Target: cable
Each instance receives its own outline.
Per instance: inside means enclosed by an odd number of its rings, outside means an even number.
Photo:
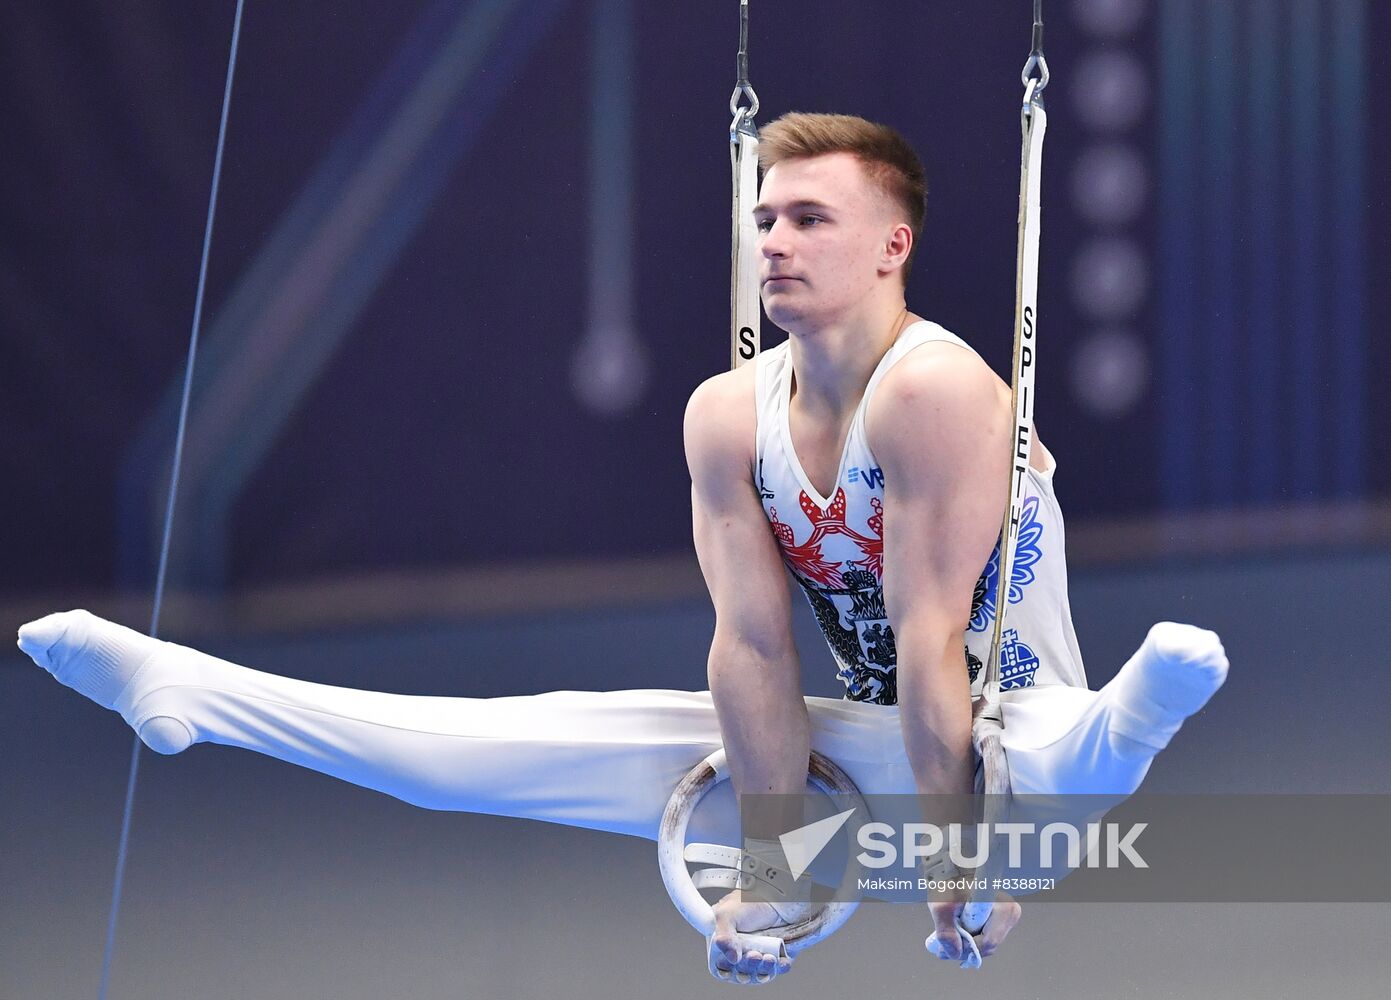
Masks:
[[[149,635],[157,639],[166,576],[180,469],[187,424],[187,418],[205,294],[208,265],[225,144],[228,117],[244,4],[244,0],[237,0],[222,106],[193,316],[167,500]],[[121,901],[139,767],[141,743],[137,735],[133,745],[123,815],[98,995],[99,1000],[106,1000],[114,951],[115,935]]]

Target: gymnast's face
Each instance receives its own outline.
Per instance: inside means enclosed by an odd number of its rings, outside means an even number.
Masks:
[[[884,295],[903,297],[902,282],[897,272],[911,247],[911,230],[899,217],[889,196],[868,177],[858,159],[846,152],[780,162],[767,171],[754,214],[760,235],[762,303],[771,321],[792,333],[853,321],[858,314],[868,314]]]

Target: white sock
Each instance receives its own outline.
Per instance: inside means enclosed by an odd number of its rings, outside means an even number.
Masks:
[[[1117,689],[1112,737],[1113,749],[1123,755],[1136,749],[1133,743],[1156,749],[1164,748],[1186,719],[1202,708],[1225,680],[1230,665],[1217,633],[1180,623],[1160,622],[1153,626],[1141,646],[1123,667],[1112,683]]]
[[[97,617],[82,609],[48,615],[19,628],[18,646],[59,681],[105,708],[120,711],[129,723],[140,697],[154,686],[155,670],[168,644],[118,624]],[[168,755],[183,750],[194,741],[188,726],[176,718],[157,716],[144,721],[137,731],[142,740],[154,751]]]

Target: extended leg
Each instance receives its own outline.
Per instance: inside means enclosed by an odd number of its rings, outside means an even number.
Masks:
[[[409,696],[333,687],[263,673],[176,644],[160,641],[78,610],[52,615],[21,628],[20,646],[63,683],[121,715],[153,750],[174,754],[199,741],[246,748],[430,808],[504,815],[656,838],[659,821],[672,790],[692,767],[721,745],[718,724],[709,693],[656,690],[554,693],[486,699]],[[808,698],[816,749],[839,761],[865,791],[896,790],[911,779],[895,719],[878,706]],[[693,839],[737,844],[739,831],[734,795],[726,783],[703,802],[690,827]]]
[[[1086,794],[1128,795],[1138,789],[1153,760],[1189,716],[1200,710],[1225,680],[1229,664],[1217,634],[1185,624],[1157,623],[1119,673],[1099,692],[1056,686],[1003,692],[1004,742],[1008,757],[1013,791],[1017,794]]]
[[[157,640],[80,611],[49,616],[22,629],[20,645],[57,678],[106,707],[117,710],[153,750],[174,754],[199,741],[242,747],[377,790],[427,808],[517,816],[653,837],[669,793],[690,768],[719,746],[718,728],[708,696],[675,691],[555,692],[536,696],[483,699],[408,696],[340,688],[276,676],[233,664],[183,646]]]

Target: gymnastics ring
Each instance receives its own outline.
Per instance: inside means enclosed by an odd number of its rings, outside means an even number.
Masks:
[[[712,878],[701,879],[700,885],[734,884],[753,862],[735,848],[685,843],[686,832],[695,807],[721,782],[729,778],[725,751],[722,747],[691,770],[675,788],[661,819],[657,844],[662,878],[673,904],[691,926],[709,940],[716,924],[712,907],[700,894],[698,886],[687,867],[687,861],[707,862],[716,860],[737,864],[740,870],[724,869],[712,874],[728,876],[724,883]],[[821,941],[839,929],[856,909],[858,901],[830,901],[800,921],[765,928],[756,935],[741,935],[752,948],[771,953],[785,952],[789,957]],[[855,808],[868,817],[868,809],[856,785],[837,764],[814,750],[809,757],[808,784],[822,793],[849,797]],[[716,968],[712,953],[709,970],[719,979],[744,983],[750,979],[737,979],[738,974]],[[759,983],[770,977],[759,976]]]

